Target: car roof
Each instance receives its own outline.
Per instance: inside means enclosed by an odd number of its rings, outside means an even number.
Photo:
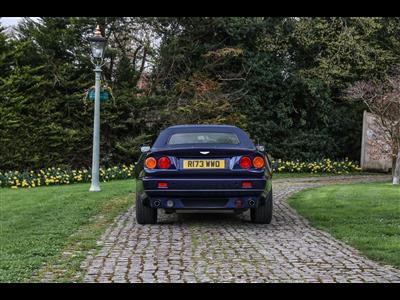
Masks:
[[[208,127],[213,128],[238,128],[238,127],[231,125],[221,125],[203,124],[188,124],[184,125],[177,125],[171,126],[165,129],[183,128],[198,128],[196,127],[204,128]]]
[[[175,133],[203,132],[204,130],[214,132],[227,132],[234,133],[238,136],[240,144],[234,145],[229,144],[229,147],[238,148],[244,148],[255,149],[254,145],[251,141],[246,133],[241,129],[235,126],[231,125],[217,125],[190,124],[186,125],[177,125],[171,126],[161,131],[152,148],[154,149],[165,148],[170,148],[181,147],[184,145],[169,145],[168,142],[170,136]],[[219,147],[223,147],[223,144],[216,144],[213,146]],[[204,147],[204,145],[194,144],[191,146],[199,146]],[[189,146],[189,144],[184,144]]]

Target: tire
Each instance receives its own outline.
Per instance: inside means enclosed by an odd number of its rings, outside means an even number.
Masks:
[[[270,224],[271,220],[272,220],[273,206],[273,201],[272,190],[271,190],[267,197],[265,202],[264,205],[261,205],[256,208],[251,208],[250,211],[251,221],[254,223],[266,224]]]
[[[136,219],[138,224],[156,224],[157,222],[157,208],[153,208],[149,206],[147,206],[142,203],[142,199],[137,195],[136,196]]]

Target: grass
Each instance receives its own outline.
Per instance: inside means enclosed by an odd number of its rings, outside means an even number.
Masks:
[[[398,268],[400,267],[400,187],[387,183],[365,183],[361,184],[335,185],[305,190],[290,197],[289,204],[310,221],[313,226],[326,231],[341,240],[357,249],[366,256],[377,261],[393,265]]]
[[[0,189],[0,282],[20,282],[39,281],[46,271],[54,271],[57,281],[69,281],[78,269],[88,250],[96,248],[96,241],[115,217],[133,203],[134,180],[125,180],[121,181],[114,181],[101,184],[102,191],[98,193],[88,193],[89,184],[78,184],[61,186],[41,187],[33,189]]]

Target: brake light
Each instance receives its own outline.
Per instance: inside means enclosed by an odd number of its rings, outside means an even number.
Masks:
[[[148,157],[145,161],[145,166],[149,169],[153,169],[155,168],[157,163],[155,158],[153,157]]]
[[[248,157],[246,156],[244,156],[240,158],[239,164],[241,168],[245,169],[249,169],[251,166],[251,159]]]
[[[169,168],[171,164],[169,158],[164,156],[164,157],[159,158],[158,161],[158,167],[162,169],[167,169]]]
[[[168,188],[168,183],[164,182],[158,182],[158,188]]]
[[[265,161],[263,157],[259,156],[258,156],[253,159],[253,166],[257,169],[263,168],[265,165]]]

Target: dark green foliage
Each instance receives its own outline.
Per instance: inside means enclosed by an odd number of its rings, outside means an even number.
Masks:
[[[171,18],[169,22],[171,30],[170,39],[166,39],[162,46],[166,59],[161,62],[161,74],[168,78],[165,94],[171,97],[178,107],[182,107],[182,103],[189,102],[191,108],[184,113],[196,121],[197,109],[196,94],[182,88],[182,82],[197,84],[192,78],[200,73],[203,79],[202,83],[213,80],[217,87],[209,97],[216,105],[223,94],[228,102],[225,112],[229,115],[237,114],[238,118],[229,118],[231,123],[244,127],[254,139],[258,139],[267,145],[268,150],[273,156],[288,159],[314,160],[326,157],[359,159],[362,116],[362,106],[350,105],[341,100],[341,90],[359,78],[384,76],[391,65],[398,61],[397,49],[393,35],[399,34],[395,27],[397,19],[384,20],[380,18],[189,18],[179,19]]]
[[[91,166],[93,103],[85,99],[85,91],[94,84],[93,66],[90,61],[89,50],[83,36],[95,21],[83,18],[43,18],[41,25],[28,20],[18,28],[18,39],[0,42],[8,47],[3,55],[8,57],[1,65],[9,73],[3,72],[0,87],[0,158],[2,170],[13,169],[38,168],[50,166]],[[107,165],[123,162],[133,162],[137,157],[138,144],[127,142],[136,138],[141,129],[137,127],[140,111],[136,101],[135,81],[127,87],[127,82],[130,75],[122,59],[116,66],[116,81],[114,93],[115,99],[103,104],[101,108],[101,142],[102,164]],[[111,71],[106,67],[104,71],[106,83]]]
[[[160,130],[172,124],[201,123],[234,124],[246,130],[252,138],[266,144],[269,153],[275,158],[313,160],[329,157],[333,159],[359,159],[363,107],[359,104],[348,104],[342,100],[342,90],[356,80],[383,77],[399,59],[399,20],[395,18],[206,18],[56,18],[44,17],[39,24],[27,19],[19,27],[15,38],[7,39],[4,33],[0,33],[0,170],[60,166],[89,167],[91,162],[93,103],[84,99],[86,90],[94,84],[93,66],[90,61],[90,50],[86,39],[97,23],[101,25],[104,35],[110,37],[110,46],[106,53],[107,63],[103,69],[103,81],[112,87],[114,98],[101,105],[101,157],[103,166],[134,162],[138,157],[140,144],[152,142]],[[148,90],[140,91],[136,84],[147,66],[151,66]],[[159,38],[159,48],[154,43],[155,37]]]

